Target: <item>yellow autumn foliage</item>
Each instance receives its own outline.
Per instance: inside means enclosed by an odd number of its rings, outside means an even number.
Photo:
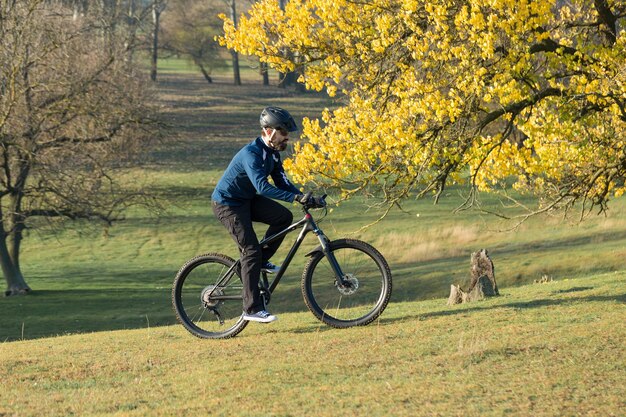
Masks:
[[[625,192],[626,162],[625,147],[626,119],[626,0],[591,1],[587,0],[374,0],[359,2],[344,0],[290,0],[282,11],[276,0],[259,1],[239,21],[238,29],[226,18],[221,43],[244,54],[254,55],[283,73],[301,67],[301,80],[307,88],[337,96],[337,108],[325,111],[321,120],[304,120],[303,141],[296,148],[295,158],[284,163],[296,181],[341,188],[344,197],[364,189],[380,191],[387,202],[392,203],[409,196],[440,192],[444,186],[465,181],[472,190],[499,188],[506,181],[517,189],[542,195],[545,207],[558,208],[583,200],[587,208],[598,206],[603,209],[610,198]]]

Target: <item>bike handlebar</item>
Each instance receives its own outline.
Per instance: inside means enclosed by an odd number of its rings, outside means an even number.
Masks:
[[[311,192],[307,192],[302,199],[303,209],[306,210],[320,208],[325,208],[327,204],[325,200],[328,194],[325,194],[321,197],[313,197]]]

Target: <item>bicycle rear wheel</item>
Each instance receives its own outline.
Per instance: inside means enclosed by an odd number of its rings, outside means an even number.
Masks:
[[[342,288],[337,282],[334,271],[323,252],[318,251],[313,254],[305,267],[302,280],[302,291],[305,302],[312,313],[321,321],[333,327],[342,328],[366,325],[378,318],[387,305],[391,295],[392,285],[390,268],[382,255],[373,247],[365,242],[349,239],[342,239],[330,243],[331,249],[340,266],[348,285]]]
[[[179,321],[189,332],[200,338],[226,338],[233,337],[243,330],[249,322],[242,320],[242,284],[237,271],[231,270],[230,275],[223,279],[235,262],[232,258],[219,254],[206,254],[192,258],[179,271],[174,281],[172,291],[172,300],[174,311]]]

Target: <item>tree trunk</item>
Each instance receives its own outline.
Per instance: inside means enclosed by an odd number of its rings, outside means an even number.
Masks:
[[[232,53],[233,77],[234,75],[234,85],[240,86],[242,84],[240,74],[239,64],[238,53],[234,51]]]
[[[268,67],[267,63],[263,62],[261,62],[260,65],[260,72],[263,78],[263,85],[265,86],[269,86],[269,80]]]
[[[13,257],[19,254],[19,248],[22,233],[20,229],[8,234],[4,231],[0,232],[0,265],[7,284],[7,288],[5,292],[5,296],[20,295],[24,295],[32,290],[25,281],[20,269],[19,260],[19,256]],[[10,250],[7,246],[7,240],[13,240]]]
[[[204,77],[208,83],[212,83],[213,82],[212,78],[209,74],[208,72],[199,60],[195,60],[196,66],[197,64],[199,68]]]
[[[285,73],[279,72],[278,75],[278,86],[281,88],[286,88],[290,83],[289,73]],[[286,0],[279,0],[279,8],[283,11],[285,10]],[[283,50],[283,52],[287,53],[287,50]]]
[[[128,29],[131,35],[129,41],[125,42],[126,54],[124,58],[125,61],[129,66],[132,65],[133,59],[133,47],[130,42],[135,42],[136,34],[137,33],[138,19],[136,16],[136,11],[135,0],[130,0],[128,5],[127,16],[127,21]]]
[[[239,64],[238,53],[233,50],[231,51],[232,57],[233,72],[234,80],[234,84],[238,86],[241,85],[241,81]],[[231,18],[236,29],[237,27],[236,0],[230,0],[229,4],[230,8],[230,12]]]
[[[152,81],[156,81],[157,77],[158,50],[158,35],[160,23],[160,18],[161,10],[159,2],[155,1],[153,5],[153,24],[154,24],[152,40],[153,40],[152,45],[151,70],[151,74],[150,76]]]
[[[19,257],[20,248],[25,227],[22,209],[22,200],[24,196],[24,191],[31,168],[33,150],[31,146],[35,141],[35,109],[33,105],[33,89],[31,83],[31,73],[29,67],[25,67],[22,75],[24,83],[24,98],[26,117],[30,127],[24,136],[28,141],[17,150],[15,155],[18,161],[11,171],[8,154],[5,154],[3,163],[7,182],[5,186],[8,190],[0,202],[0,265],[7,284],[6,296],[25,294],[31,290],[25,281],[20,268]],[[26,62],[30,56],[30,50],[27,46],[25,52]],[[6,153],[6,143],[2,144]]]

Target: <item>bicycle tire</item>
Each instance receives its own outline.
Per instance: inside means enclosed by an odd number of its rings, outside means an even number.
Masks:
[[[211,253],[197,256],[189,260],[181,267],[174,280],[172,288],[172,302],[174,311],[179,322],[194,336],[205,339],[220,339],[234,337],[244,329],[248,323],[242,319],[242,284],[237,273],[227,282],[216,291],[214,289],[222,277],[236,261],[226,255]],[[222,298],[228,295],[229,299],[214,299],[215,295]]]
[[[352,289],[342,289],[337,285],[335,274],[328,261],[322,262],[326,257],[320,248],[313,253],[304,269],[301,286],[303,297],[308,308],[319,320],[330,326],[337,328],[344,328],[367,325],[377,319],[386,307],[390,299],[392,290],[392,277],[390,269],[382,254],[372,246],[365,242],[352,239],[340,239],[330,243],[330,249],[335,256],[346,278],[352,283]]]

